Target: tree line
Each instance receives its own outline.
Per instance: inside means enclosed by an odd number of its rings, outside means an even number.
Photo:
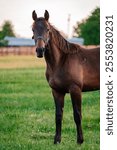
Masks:
[[[7,46],[7,41],[6,41],[3,39],[7,36],[10,36],[15,37],[16,36],[14,31],[12,23],[9,21],[5,21],[2,26],[1,28],[0,35],[0,46]]]
[[[99,45],[100,43],[100,9],[98,6],[95,10],[94,8],[94,11],[92,11],[91,15],[85,19],[84,19],[81,21],[76,23],[76,26],[74,28],[74,33],[77,37],[81,37],[84,38],[84,44],[87,45]]]

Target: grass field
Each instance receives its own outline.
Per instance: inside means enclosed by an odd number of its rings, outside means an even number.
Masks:
[[[99,134],[100,136],[100,130],[99,125],[100,127],[99,110],[99,91],[83,93],[82,110],[83,118],[82,123],[85,142],[81,146],[76,143],[76,130],[75,125],[73,120],[72,109],[71,101],[69,95],[66,95],[65,100],[65,104],[63,121],[62,136],[62,140],[61,144],[57,145],[53,145],[53,139],[55,131],[55,122],[54,115],[55,117],[54,111],[55,111],[53,99],[51,94],[51,90],[49,87],[45,78],[45,65],[42,60],[40,60],[33,56],[8,56],[4,57],[0,57],[0,150],[99,150],[100,139]]]

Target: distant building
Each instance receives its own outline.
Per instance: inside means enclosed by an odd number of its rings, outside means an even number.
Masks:
[[[22,38],[10,37],[7,36],[3,39],[7,41],[8,41],[8,46],[12,46],[10,47],[17,46],[35,46],[35,43],[33,39],[26,38]],[[84,44],[84,40],[85,39],[81,38],[74,37],[66,40],[72,43],[83,45]]]
[[[23,38],[9,37],[7,36],[3,39],[7,41],[8,41],[8,46],[34,46],[35,44],[35,43],[33,39],[27,39],[29,38],[25,39],[27,38]]]
[[[69,39],[66,40],[72,43],[83,45],[84,43],[84,39],[83,38],[73,37]]]

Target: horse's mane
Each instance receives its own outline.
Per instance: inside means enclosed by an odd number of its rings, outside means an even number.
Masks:
[[[56,28],[51,25],[50,24],[51,28],[51,31],[53,35],[54,41],[55,43],[57,40],[58,44],[59,45],[57,45],[59,49],[63,52],[67,54],[68,54],[72,53],[70,54],[79,53],[81,50],[81,46],[80,45],[71,43],[66,40]]]

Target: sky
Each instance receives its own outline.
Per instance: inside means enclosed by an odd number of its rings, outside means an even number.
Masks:
[[[96,7],[100,5],[99,2],[99,0],[0,0],[0,25],[1,27],[5,20],[10,20],[12,23],[14,27],[14,30],[17,36],[20,37],[31,38],[32,36],[32,31],[31,27],[33,22],[32,17],[32,11],[35,10],[37,11],[38,17],[42,17],[44,14],[45,10],[49,10],[48,11],[50,15],[49,22],[56,27],[59,31],[63,31],[65,34],[69,34],[69,36],[71,36],[73,32],[73,26],[77,23],[75,22],[80,21],[88,16]],[[70,19],[69,28],[68,25],[68,17],[70,14]]]

